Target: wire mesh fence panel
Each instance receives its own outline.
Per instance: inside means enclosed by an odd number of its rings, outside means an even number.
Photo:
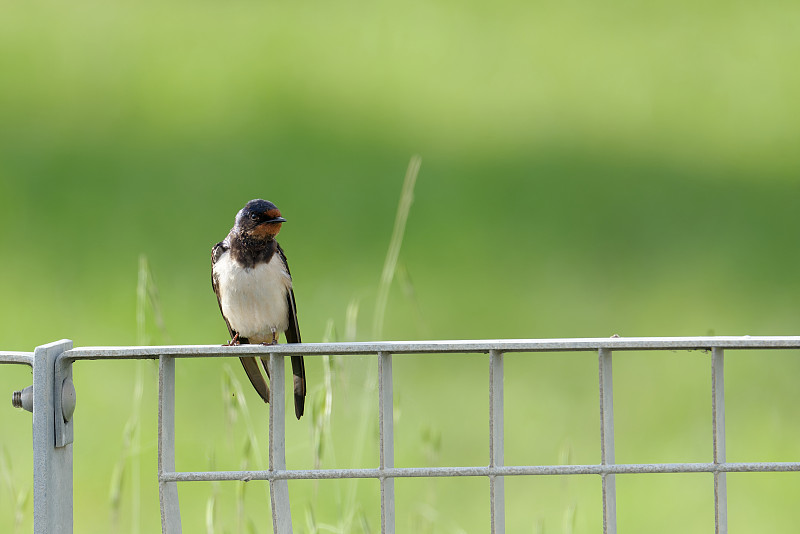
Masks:
[[[290,480],[373,479],[379,484],[381,532],[392,533],[407,527],[397,524],[397,498],[415,485],[403,483],[398,494],[396,484],[405,479],[479,477],[489,482],[474,487],[484,496],[486,516],[491,533],[505,532],[507,500],[515,506],[519,499],[507,499],[507,477],[573,476],[594,477],[598,483],[597,506],[605,534],[617,532],[618,482],[629,475],[693,474],[693,480],[708,480],[709,502],[713,502],[715,532],[728,532],[728,473],[780,473],[800,471],[800,462],[728,462],[726,433],[725,358],[732,350],[800,349],[800,337],[743,337],[596,338],[517,340],[328,343],[268,346],[250,345],[236,346],[72,347],[68,340],[38,348],[35,353],[0,352],[0,363],[31,365],[34,369],[34,386],[42,386],[33,403],[47,419],[40,419],[39,428],[53,430],[34,440],[34,454],[48,462],[50,478],[34,469],[35,500],[35,515],[35,532],[53,532],[53,522],[72,523],[71,444],[74,438],[65,409],[72,362],[90,360],[159,359],[159,414],[158,473],[163,533],[181,533],[178,483],[195,481],[264,480],[269,482],[274,532],[292,533]],[[263,470],[215,471],[175,471],[175,360],[187,358],[229,358],[256,354],[269,359],[273,384],[270,411],[269,469]],[[378,466],[368,468],[328,469],[293,469],[286,464],[284,357],[300,354],[310,357],[326,355],[366,355],[377,359]],[[614,355],[623,352],[698,350],[707,352],[710,389],[706,398],[713,425],[708,435],[708,461],[690,462],[616,463]],[[395,407],[393,357],[405,354],[485,355],[488,368],[486,433],[489,454],[475,465],[451,466],[397,466],[395,460]],[[542,353],[595,352],[596,386],[597,463],[571,463],[568,455],[551,464],[528,465],[506,461],[506,435],[514,432],[515,422],[505,419],[507,355],[519,353],[519,357]],[[623,495],[637,485],[623,482]],[[565,526],[571,521],[568,508],[563,519]],[[617,398],[617,408],[625,408]]]

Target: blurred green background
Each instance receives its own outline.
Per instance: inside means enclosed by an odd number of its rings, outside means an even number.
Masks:
[[[280,237],[294,276],[304,341],[373,339],[372,316],[405,169],[412,154],[421,154],[422,163],[382,338],[421,339],[795,334],[800,323],[800,178],[800,5],[796,2],[495,2],[123,2],[0,3],[0,221],[2,293],[0,350],[27,350],[62,337],[86,345],[218,344],[228,340],[210,285],[210,248],[225,236],[236,212],[252,197],[273,200],[288,220]],[[156,368],[152,361],[76,363],[75,532],[157,532],[160,523],[155,478]],[[614,358],[618,462],[711,461],[710,357],[702,353],[620,353]],[[404,356],[395,358],[396,465],[485,465],[488,461],[488,359],[484,356]],[[506,460],[507,464],[599,463],[599,427],[595,354],[507,355]],[[235,359],[178,362],[178,470],[266,466],[266,408],[251,391]],[[375,358],[332,358],[327,390],[323,359],[308,357],[312,409],[302,421],[287,420],[289,467],[376,467]],[[727,359],[729,461],[798,461],[798,353],[732,353]],[[711,475],[638,475],[617,479],[620,532],[708,532],[714,527]],[[600,480],[595,477],[509,478],[506,483],[508,532],[602,532]],[[488,482],[483,479],[398,480],[397,532],[488,532]],[[291,482],[295,532],[378,532],[378,482]],[[265,483],[181,484],[183,532],[271,532]],[[798,474],[735,474],[729,476],[730,525],[737,531],[792,532],[800,520]],[[32,531],[30,415],[5,406],[0,412],[0,532]],[[146,329],[137,335],[137,287],[140,254],[146,256],[159,297],[147,306]],[[2,366],[0,393],[30,384],[28,368]],[[318,417],[327,391],[332,399],[330,421]],[[154,302],[163,314],[163,330],[154,319]]]

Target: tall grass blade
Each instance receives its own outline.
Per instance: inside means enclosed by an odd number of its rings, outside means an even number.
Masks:
[[[389,247],[384,264],[377,296],[373,328],[374,340],[381,340],[383,330],[385,313],[387,305],[390,286],[394,276],[411,205],[413,200],[413,194],[417,177],[421,164],[421,157],[415,154],[411,159],[406,173],[395,220],[394,227]]]
[[[139,534],[141,530],[141,468],[140,464],[141,444],[141,415],[144,385],[143,367],[147,363],[139,361],[135,363],[135,374],[131,413],[123,429],[123,443],[120,456],[112,472],[109,494],[112,529],[118,532],[126,480],[130,479],[131,534]],[[136,300],[136,341],[138,345],[146,345],[151,342],[147,332],[148,309],[151,313],[155,324],[164,339],[168,338],[161,311],[159,293],[150,269],[146,254],[140,254],[138,261]]]
[[[345,327],[344,340],[347,342],[355,341],[357,336],[357,322],[359,310],[359,301],[357,298],[353,298],[349,303],[346,310]]]

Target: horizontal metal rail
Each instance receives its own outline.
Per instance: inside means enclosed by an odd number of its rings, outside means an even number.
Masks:
[[[413,341],[335,343],[312,343],[265,346],[261,345],[243,345],[232,347],[222,347],[218,345],[144,346],[116,347],[80,347],[64,352],[61,357],[72,361],[102,359],[157,359],[161,356],[169,356],[178,358],[237,357],[245,355],[292,354],[316,355],[375,354],[382,352],[394,354],[453,353],[488,353],[493,350],[503,353],[516,352],[593,351],[603,348],[613,351],[628,350],[710,350],[716,347],[724,349],[800,349],[800,336],[751,336],[727,337],[588,338],[556,339],[487,340],[475,341],[462,340],[417,342]]]
[[[33,353],[27,352],[4,351],[0,351],[0,364],[23,364],[33,366],[33,362],[34,358]]]
[[[751,463],[730,463],[726,464],[704,463],[626,464],[602,465],[576,465],[514,466],[492,467],[437,467],[415,468],[288,470],[282,471],[201,471],[164,473],[161,477],[161,481],[185,482],[196,481],[311,480],[342,479],[397,478],[517,476],[601,475],[614,474],[661,474],[734,472],[738,473],[755,472],[800,472],[800,462],[753,462]]]

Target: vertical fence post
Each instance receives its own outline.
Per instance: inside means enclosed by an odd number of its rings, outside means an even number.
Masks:
[[[715,465],[726,463],[725,416],[724,389],[724,350],[719,347],[712,347],[712,413],[713,435],[713,461]],[[715,514],[715,533],[720,534],[727,534],[727,495],[726,472],[714,472]]]
[[[56,442],[55,424],[57,416],[63,419],[62,413],[56,413],[56,396],[61,397],[62,385],[56,378],[55,366],[57,357],[64,352],[72,348],[72,340],[62,340],[38,347],[34,350],[33,371],[33,452],[34,506],[34,531],[38,534],[71,534],[73,530],[73,458],[72,443],[57,447]]]
[[[503,353],[497,350],[490,350],[490,467],[500,467],[504,465],[504,384]],[[504,478],[500,476],[490,476],[491,524],[491,534],[503,534],[505,530]]]
[[[161,478],[164,472],[175,472],[175,359],[170,356],[160,356],[159,361],[158,452],[159,495],[162,530],[162,534],[180,534],[182,530],[177,485],[177,481],[162,481]]]
[[[393,411],[393,389],[392,366],[392,354],[385,352],[379,352],[379,425],[380,447],[380,470],[394,467]],[[394,481],[393,477],[380,476],[381,502],[381,533],[386,534],[395,534],[395,502]]]
[[[285,443],[285,367],[284,356],[280,354],[270,353],[269,359],[270,379],[269,440],[269,470],[273,473],[286,470]],[[292,524],[288,485],[288,481],[284,479],[270,479],[270,496],[272,508],[273,530],[274,534],[292,534]]]
[[[611,465],[615,464],[614,437],[613,394],[612,365],[612,353],[610,349],[600,347],[599,352],[600,398],[601,432],[601,465]],[[608,534],[616,534],[616,487],[614,474],[602,474],[603,511],[603,533]]]

